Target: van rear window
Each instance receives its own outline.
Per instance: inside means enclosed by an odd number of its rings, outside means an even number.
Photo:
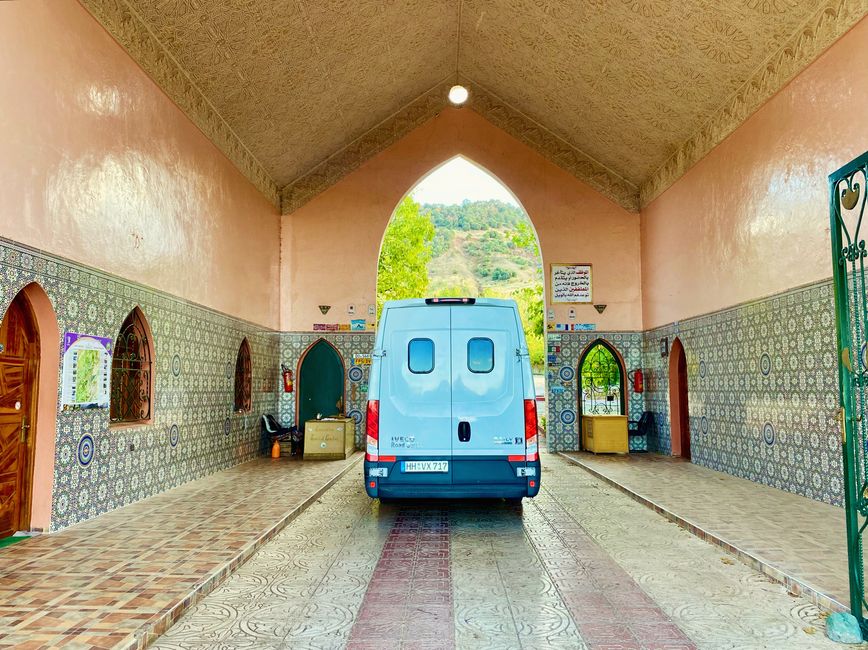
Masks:
[[[468,355],[467,364],[470,371],[476,373],[488,373],[492,371],[494,367],[494,345],[492,340],[487,338],[471,338],[468,342]]]
[[[408,347],[408,366],[411,372],[415,374],[426,374],[432,372],[434,368],[434,342],[430,339],[420,338],[410,340]]]

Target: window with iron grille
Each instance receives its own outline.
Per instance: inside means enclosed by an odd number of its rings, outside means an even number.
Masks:
[[[250,350],[246,337],[242,342],[238,352],[236,363],[235,372],[234,407],[235,411],[240,412],[250,412],[252,409],[252,370]]]
[[[115,344],[112,364],[110,398],[110,423],[146,423],[152,419],[152,400],[153,346],[149,336],[150,329],[141,310],[137,306],[128,316],[123,323]]]

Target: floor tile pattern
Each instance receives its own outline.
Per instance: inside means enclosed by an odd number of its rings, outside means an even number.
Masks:
[[[154,645],[161,650],[198,650],[206,648],[335,649],[347,647],[381,649],[447,647],[497,650],[550,648],[748,650],[821,650],[839,647],[824,638],[824,620],[819,608],[697,538],[560,456],[543,454],[543,489],[537,498],[516,506],[497,501],[416,502],[381,503],[366,498],[357,469],[345,476],[223,584],[188,613]],[[431,635],[441,634],[433,647]]]
[[[446,650],[454,647],[453,603],[451,574],[449,513],[448,509],[401,508],[384,546],[351,633],[348,648],[355,650],[364,650],[395,646],[423,650]]]
[[[600,456],[584,453],[570,453],[570,457],[598,475],[630,492],[635,497],[702,538],[728,548],[749,564],[827,608],[843,609],[848,600],[848,588],[845,523],[843,509],[706,468],[683,460],[656,454],[621,456]]]
[[[358,454],[345,461],[308,462],[264,459],[253,461],[193,482],[50,535],[42,535],[0,550],[0,648],[109,647],[142,647],[153,634],[161,633],[200,597],[211,590],[289,522],[306,505],[362,457]]]

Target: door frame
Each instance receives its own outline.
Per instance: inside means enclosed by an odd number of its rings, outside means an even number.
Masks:
[[[629,418],[628,407],[628,401],[626,393],[626,365],[623,357],[618,349],[611,343],[602,337],[598,337],[586,345],[579,356],[578,362],[576,366],[575,377],[577,389],[577,414],[578,448],[582,450],[582,432],[583,414],[582,378],[581,371],[585,359],[591,350],[598,344],[603,345],[613,356],[619,366],[620,376],[620,405],[621,414]]]
[[[686,353],[683,345],[679,338],[675,337],[670,347],[669,368],[669,400],[671,455],[691,460],[691,446],[689,418],[689,402]]]
[[[346,395],[346,374],[347,372],[346,363],[343,356],[333,343],[322,337],[314,341],[307,347],[299,358],[296,369],[297,386],[295,390],[295,426],[300,428],[300,411],[299,406],[302,383],[302,376],[301,372],[304,361],[311,350],[322,341],[331,347],[337,355],[342,367],[342,380],[341,384],[343,409],[345,413],[347,408]]]

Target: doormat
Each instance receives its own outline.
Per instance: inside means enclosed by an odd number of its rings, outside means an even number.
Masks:
[[[2,548],[24,540],[29,539],[30,535],[22,535],[20,536],[12,536],[4,538],[0,538],[0,548]]]

